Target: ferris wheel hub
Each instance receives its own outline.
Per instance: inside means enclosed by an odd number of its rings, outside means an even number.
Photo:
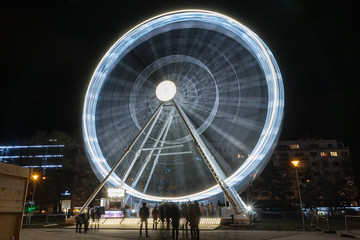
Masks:
[[[169,101],[176,95],[176,86],[172,81],[166,80],[164,81],[163,81],[157,86],[156,91],[156,95],[159,100],[164,102]]]

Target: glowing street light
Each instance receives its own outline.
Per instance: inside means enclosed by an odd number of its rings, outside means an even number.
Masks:
[[[294,167],[298,167],[298,166],[300,162],[299,160],[292,160],[291,163],[292,163]]]
[[[302,216],[303,230],[305,230],[305,222],[303,209],[302,204],[302,202],[300,188],[298,177],[297,167],[298,169],[300,162],[299,160],[292,160],[291,162],[292,164],[295,168],[296,176],[298,191],[299,198],[300,204],[301,214]]]
[[[34,196],[36,184],[36,182],[39,177],[39,175],[38,174],[34,174],[30,177],[33,179],[33,188],[32,195],[31,206],[33,205],[34,201]],[[35,203],[34,206],[33,210],[30,215],[29,222],[29,226],[31,223],[31,217],[33,214],[35,210]]]

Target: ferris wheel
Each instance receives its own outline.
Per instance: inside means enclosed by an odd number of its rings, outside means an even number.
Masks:
[[[184,201],[208,198],[225,190],[236,195],[234,190],[243,191],[261,172],[267,163],[278,138],[283,116],[284,96],[281,74],[275,59],[267,46],[255,33],[237,21],[227,16],[214,12],[202,10],[181,10],[160,15],[150,19],[134,27],[120,38],[107,52],[95,70],[87,91],[83,111],[83,132],[86,149],[92,167],[97,177],[111,187],[124,187],[128,194],[144,199],[155,201],[166,199],[174,201]]]

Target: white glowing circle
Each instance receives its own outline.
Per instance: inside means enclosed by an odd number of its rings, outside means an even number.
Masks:
[[[120,38],[106,53],[94,72],[86,94],[83,111],[83,135],[87,154],[97,176],[101,181],[110,171],[112,165],[108,163],[101,144],[102,138],[98,138],[97,123],[97,118],[102,117],[97,114],[98,103],[102,101],[101,94],[102,88],[109,79],[114,68],[125,55],[147,39],[154,37],[156,33],[170,30],[194,28],[199,27],[226,35],[225,39],[230,38],[238,41],[239,47],[243,47],[255,57],[262,73],[266,77],[267,91],[267,110],[265,122],[260,129],[256,129],[257,123],[246,125],[255,126],[256,131],[261,131],[255,146],[249,151],[247,160],[233,173],[225,178],[225,183],[230,187],[237,187],[242,189],[249,185],[262,170],[271,156],[272,150],[278,139],[282,123],[284,107],[284,93],[282,77],[279,68],[271,51],[257,35],[245,26],[233,19],[219,13],[203,10],[188,9],[171,12],[156,16],[134,27]],[[123,182],[120,175],[113,173],[108,180],[109,184],[115,187],[123,186],[128,194],[151,201],[163,201],[166,196],[160,196],[140,191]],[[196,192],[174,197],[168,196],[166,200],[177,202],[190,201],[209,198],[214,195],[219,194],[222,190],[217,184],[209,188]],[[165,56],[150,64],[154,72],[164,65],[161,61],[168,60],[166,64],[171,64],[175,60],[185,60],[203,68],[213,77],[212,73],[203,62],[190,60],[196,57],[186,55],[182,52],[178,52],[174,55]],[[176,85],[173,97],[160,99],[156,92],[156,96],[162,101],[169,101],[176,95]],[[179,91],[185,91],[177,81]],[[219,102],[217,100],[217,105],[213,113],[217,113]],[[218,99],[219,91],[216,87],[216,99]],[[165,75],[165,79],[174,79]],[[227,137],[237,139],[231,135]],[[239,65],[240,70],[244,67]],[[225,57],[225,61],[230,61]],[[249,67],[252,67],[252,62]]]
[[[176,86],[172,81],[166,80],[164,81],[163,81],[157,86],[156,91],[156,95],[158,99],[165,102],[170,100],[175,96],[176,92]]]

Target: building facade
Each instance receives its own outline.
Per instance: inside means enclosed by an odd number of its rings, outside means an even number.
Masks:
[[[56,144],[55,139],[53,144],[31,145],[32,144],[12,145],[0,145],[0,162],[2,162],[20,166],[27,168],[32,168],[45,171],[47,169],[58,168],[62,168],[62,162],[64,157],[63,152],[65,146],[61,144]]]
[[[352,167],[349,148],[334,140],[312,139],[307,140],[287,141],[279,141],[277,146],[269,163],[258,179],[253,183],[245,193],[247,198],[266,205],[277,206],[293,206],[299,204],[298,185],[295,172],[297,169],[300,190],[303,202],[307,207],[316,206],[358,206],[359,194],[355,181],[355,174]],[[295,167],[291,162],[298,159],[299,163],[295,171]]]

